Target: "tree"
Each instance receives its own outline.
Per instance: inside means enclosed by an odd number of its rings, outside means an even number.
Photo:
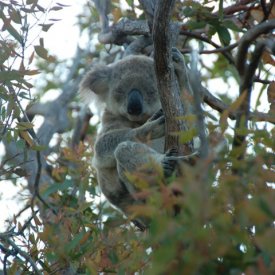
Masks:
[[[275,271],[274,252],[274,224],[275,218],[274,197],[274,121],[274,52],[275,7],[273,1],[258,1],[240,0],[226,5],[223,0],[215,1],[127,1],[127,9],[122,8],[119,1],[89,1],[79,17],[79,28],[89,37],[86,49],[78,48],[74,58],[67,63],[49,54],[41,38],[38,44],[33,44],[31,34],[34,26],[48,32],[56,20],[39,22],[38,18],[67,7],[59,2],[47,8],[39,1],[26,1],[21,3],[0,1],[1,34],[1,65],[0,78],[1,120],[0,129],[5,151],[1,164],[1,179],[10,179],[18,186],[23,180],[30,194],[24,208],[14,218],[5,232],[0,232],[0,247],[4,273],[67,274],[127,273],[142,272],[152,274],[168,273],[175,274],[217,274],[224,273],[269,274]],[[167,149],[176,146],[183,155],[194,151],[192,141],[195,136],[200,137],[199,157],[194,163],[182,164],[182,175],[165,182],[157,176],[158,190],[147,190],[150,194],[150,201],[135,210],[148,214],[151,220],[150,227],[146,233],[140,232],[101,198],[91,162],[93,140],[96,126],[90,124],[92,113],[84,107],[76,96],[78,84],[84,71],[98,61],[109,63],[126,55],[136,53],[149,55],[154,54],[160,94],[167,123]],[[181,63],[186,71],[185,79],[190,82],[188,91],[179,91],[171,64],[172,46],[182,52]],[[210,80],[218,77],[226,84],[234,82],[238,95],[235,99],[226,91],[219,98],[206,88]],[[42,104],[39,97],[51,89],[59,90],[61,94],[54,100]],[[30,81],[38,74],[45,80],[40,87]],[[260,101],[266,96],[267,112],[258,111]],[[19,222],[20,215],[28,209],[30,216],[25,222]],[[257,91],[259,95],[254,109],[251,100]],[[35,123],[39,115],[45,119],[38,128]],[[97,33],[99,44],[91,45]],[[66,80],[61,72],[68,71]],[[174,216],[175,207],[181,211]],[[172,132],[177,132],[176,139]]]

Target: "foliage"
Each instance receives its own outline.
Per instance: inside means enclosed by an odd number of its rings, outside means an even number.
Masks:
[[[88,37],[86,49],[79,48],[74,58],[67,62],[49,54],[40,33],[50,31],[57,19],[48,19],[51,14],[69,6],[59,3],[42,6],[43,1],[26,0],[22,1],[0,1],[1,35],[0,39],[1,65],[0,76],[1,140],[5,147],[0,173],[1,180],[12,180],[18,187],[24,178],[30,192],[26,205],[10,222],[6,232],[0,232],[0,258],[5,274],[43,274],[91,274],[106,273],[131,274],[136,272],[148,274],[271,274],[275,272],[275,223],[274,188],[275,177],[274,164],[275,132],[274,123],[274,48],[266,48],[256,65],[252,95],[257,90],[261,92],[247,126],[242,122],[246,117],[240,117],[239,128],[229,118],[236,118],[245,99],[241,87],[239,97],[224,90],[222,97],[226,107],[218,113],[209,108],[205,111],[209,145],[209,153],[206,158],[198,159],[193,166],[181,164],[182,176],[165,179],[160,169],[155,169],[155,187],[148,186],[148,179],[135,175],[131,175],[132,180],[145,187],[147,198],[146,204],[134,208],[136,215],[145,214],[151,221],[149,229],[145,232],[139,232],[131,222],[110,206],[100,194],[91,162],[95,128],[89,121],[93,115],[84,108],[75,96],[79,80],[85,68],[99,61],[109,63],[123,55],[123,44],[129,46],[135,34],[124,33],[118,28],[123,16],[134,22],[141,21],[149,17],[141,4],[136,5],[136,1],[127,1],[127,9],[122,8],[119,1],[112,1],[112,5],[107,9],[110,23],[117,24],[117,31],[106,48],[91,41],[101,30],[102,13],[93,4],[87,3],[78,17],[78,24],[82,35]],[[233,81],[237,88],[244,78],[238,68],[236,59],[241,37],[259,24],[275,18],[274,1],[242,1],[242,6],[230,1],[177,1],[172,19],[182,24],[177,46],[188,61],[192,46],[199,49],[201,70],[204,85],[208,88],[211,78],[221,79],[229,87]],[[41,103],[38,98],[52,89],[60,91],[60,97],[49,103]],[[248,55],[242,57],[246,64],[251,65],[259,37],[251,43]],[[270,106],[268,113],[260,113],[257,108],[263,97]],[[193,137],[193,133],[180,133],[183,142]],[[35,118],[40,114],[45,118],[41,126],[37,126]],[[274,32],[259,36],[274,41]],[[31,216],[23,222],[21,216],[27,209]],[[39,86],[35,81],[40,76],[44,81]],[[142,53],[149,53],[149,47]],[[228,143],[224,147],[224,137]]]

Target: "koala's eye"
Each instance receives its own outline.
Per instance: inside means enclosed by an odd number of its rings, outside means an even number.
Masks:
[[[156,97],[154,96],[158,95],[158,93],[156,89],[152,88],[150,89],[148,89],[147,93],[149,97]]]
[[[115,89],[115,93],[118,94],[122,95],[126,93],[121,89],[117,89],[116,91]]]
[[[118,102],[119,102],[123,100],[126,94],[126,92],[125,92],[121,89],[116,89],[112,95],[114,99]]]

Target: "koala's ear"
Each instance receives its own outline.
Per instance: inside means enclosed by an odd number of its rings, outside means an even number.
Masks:
[[[101,65],[96,67],[87,73],[84,77],[80,84],[80,92],[86,96],[88,96],[89,92],[93,92],[99,97],[104,97],[108,91],[111,73],[111,68],[105,65]]]

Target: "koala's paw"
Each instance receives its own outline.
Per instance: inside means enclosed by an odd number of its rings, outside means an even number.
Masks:
[[[141,231],[143,232],[149,227],[140,219],[133,219],[135,220],[131,220],[134,225]]]
[[[163,116],[164,116],[163,111],[161,108],[160,110],[153,114],[153,116],[152,116],[148,119],[149,123],[151,121],[153,121]]]
[[[177,148],[170,148],[165,154],[165,156],[162,162],[162,166],[164,171],[164,176],[166,177],[170,177],[174,171],[176,167],[177,163],[176,157],[178,156],[178,152]]]
[[[151,131],[151,138],[154,139],[163,137],[165,134],[165,119],[164,115],[159,116],[156,120],[149,122],[150,123]]]
[[[157,112],[149,119],[147,121],[142,127],[142,129],[143,135],[151,137],[149,138],[151,139],[155,139],[163,137],[165,134],[165,118],[162,110],[160,110]]]
[[[177,48],[173,47],[172,50],[172,58],[174,62],[179,63],[183,62],[183,57],[181,53]]]

